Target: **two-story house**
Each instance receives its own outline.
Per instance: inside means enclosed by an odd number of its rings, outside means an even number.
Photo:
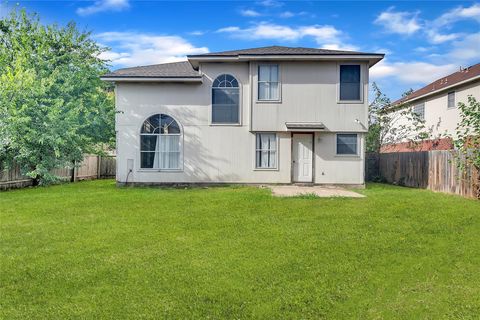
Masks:
[[[205,183],[301,183],[363,185],[365,136],[367,131],[368,87],[369,68],[381,60],[384,55],[380,54],[306,48],[273,46],[187,56],[189,61],[121,69],[106,75],[101,79],[115,82],[116,103],[117,159],[117,183],[153,184]]]
[[[429,133],[430,137],[424,141],[412,143],[405,141],[398,141],[382,147],[381,152],[404,152],[438,150],[448,150],[453,148],[453,144],[452,139],[456,139],[456,128],[461,119],[460,111],[458,107],[458,102],[467,103],[468,96],[473,96],[478,101],[480,101],[480,63],[464,68],[460,67],[458,71],[443,77],[413,92],[407,96],[392,103],[389,111],[393,117],[398,117],[396,124],[397,128],[403,125],[410,127],[408,117],[401,116],[403,108],[410,108],[415,113],[424,121],[425,131]],[[416,132],[412,132],[408,140],[414,140]]]

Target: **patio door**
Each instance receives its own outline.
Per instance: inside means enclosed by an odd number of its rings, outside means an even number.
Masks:
[[[304,182],[306,183],[313,182],[313,134],[293,134],[292,141],[292,173],[293,182]]]

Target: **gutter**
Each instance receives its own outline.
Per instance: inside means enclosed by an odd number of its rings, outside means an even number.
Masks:
[[[444,91],[448,91],[448,90],[461,85],[480,79],[480,75],[477,75],[477,76],[458,82],[446,87],[436,90],[430,92],[414,98],[405,100],[405,101],[396,103],[390,108],[394,109],[397,106],[403,104],[416,101],[423,98],[440,93]]]
[[[365,54],[367,55],[356,54],[346,55],[336,54],[330,55],[249,55],[227,56],[187,56],[188,60],[193,66],[197,66],[199,62],[232,62],[256,60],[269,60],[273,61],[277,60],[286,61],[291,60],[312,61],[316,60],[323,61],[336,60],[334,61],[349,60],[357,60],[361,61],[368,60],[370,68],[384,58],[384,54]]]
[[[121,82],[181,82],[198,83],[202,83],[203,81],[202,77],[117,77],[119,76],[111,77],[107,76],[103,76],[99,78],[104,81]]]

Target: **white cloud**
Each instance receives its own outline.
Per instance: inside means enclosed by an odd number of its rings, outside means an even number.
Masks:
[[[427,84],[458,69],[458,65],[450,63],[441,65],[425,62],[412,61],[410,62],[397,62],[391,63],[384,59],[370,69],[370,77],[372,82],[387,77],[391,80],[393,78],[404,84]]]
[[[262,0],[257,2],[258,4],[267,7],[280,7],[284,5],[284,3],[276,0]]]
[[[428,29],[430,30],[426,30],[427,38],[429,42],[434,44],[438,44],[457,39],[462,35],[461,33],[457,33],[443,34],[439,33],[438,30],[434,29]]]
[[[298,16],[304,16],[308,15],[308,12],[304,11],[298,12],[285,11],[279,14],[281,15],[278,15],[282,18],[290,18]],[[315,15],[311,15],[312,17]]]
[[[390,7],[387,11],[382,12],[376,19],[374,23],[381,25],[385,28],[387,32],[408,35],[412,34],[420,30],[421,28],[420,22],[418,20],[418,13],[408,12],[402,12],[394,11],[394,7]]]
[[[439,17],[431,21],[426,21],[426,33],[428,41],[432,43],[438,44],[459,39],[465,36],[463,33],[445,33],[440,30],[443,28],[449,29],[455,22],[463,20],[472,20],[476,21],[480,23],[480,4],[475,4],[469,7],[458,7],[447,12],[443,14]]]
[[[447,54],[447,58],[454,61],[458,61],[458,63],[478,62],[479,53],[480,49],[480,32],[468,35],[458,41],[454,41],[452,44],[453,49]]]
[[[130,32],[106,32],[95,35],[96,39],[103,44],[115,49],[102,53],[100,57],[107,60],[111,60],[112,65],[124,67],[155,64],[169,62],[181,61],[186,59],[186,55],[206,53],[209,51],[207,47],[196,47],[183,38],[178,36],[158,35]]]
[[[219,29],[217,32],[226,33],[235,38],[250,40],[260,40],[264,39],[288,41],[296,41],[308,37],[313,38],[319,46],[328,46],[331,48],[355,48],[352,45],[344,44],[342,40],[343,34],[341,31],[332,26],[326,25],[312,25],[308,26],[292,27],[284,25],[280,25],[264,22],[263,22],[253,26],[245,28],[241,28],[236,26],[232,26]]]
[[[295,13],[294,13],[290,11],[285,11],[286,12],[282,12],[280,15],[281,18],[290,18],[295,16]]]
[[[457,21],[462,20],[472,19],[480,23],[480,4],[474,4],[469,7],[458,7],[447,12],[436,19],[432,22],[438,27],[449,25]]]
[[[370,76],[373,82],[381,79],[388,79],[389,83],[397,81],[404,84],[417,85],[424,85],[458,70],[460,65],[465,66],[478,62],[478,51],[480,47],[480,32],[468,35],[461,40],[451,42],[451,50],[443,54],[434,54],[428,55],[430,61],[409,61],[389,62],[387,58],[383,60],[370,69]],[[414,50],[421,52],[427,52],[433,49],[430,47],[419,47]]]
[[[90,6],[76,9],[77,14],[84,16],[93,14],[106,11],[121,11],[129,8],[129,0],[97,0]]]
[[[244,9],[240,11],[240,13],[242,16],[251,17],[257,17],[262,15],[258,12],[254,10],[250,9]]]
[[[199,30],[197,30],[187,33],[190,35],[197,36],[201,36],[205,34],[207,32]]]

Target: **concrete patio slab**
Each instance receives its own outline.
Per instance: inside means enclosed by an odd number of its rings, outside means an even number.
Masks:
[[[330,186],[305,186],[289,185],[281,186],[273,185],[269,185],[265,187],[271,188],[273,196],[288,197],[304,195],[315,195],[319,197],[343,197],[362,198],[366,196],[355,192],[338,187]]]

